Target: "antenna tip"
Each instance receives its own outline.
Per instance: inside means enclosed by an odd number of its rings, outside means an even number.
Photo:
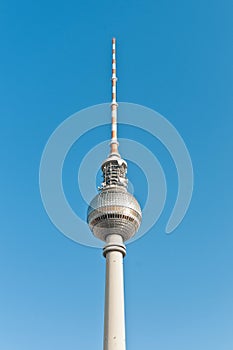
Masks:
[[[115,43],[116,42],[116,38],[114,36],[112,39],[112,43]]]

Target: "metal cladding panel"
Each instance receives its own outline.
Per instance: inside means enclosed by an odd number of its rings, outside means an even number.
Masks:
[[[94,235],[100,239],[105,241],[107,236],[113,234],[117,234],[121,235],[124,241],[128,240],[130,238],[135,234],[139,227],[141,222],[141,210],[139,205],[136,199],[129,193],[125,190],[117,189],[112,189],[110,190],[104,190],[95,197],[90,204],[88,211],[88,223]]]
[[[117,206],[124,207],[135,210],[141,217],[141,209],[138,202],[137,201],[129,192],[123,190],[117,189],[112,189],[110,190],[105,190],[100,193],[96,196],[94,197],[89,206],[87,215],[89,216],[89,215],[93,210],[103,208],[101,207]]]

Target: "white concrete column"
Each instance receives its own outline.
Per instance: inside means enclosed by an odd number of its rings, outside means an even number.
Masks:
[[[126,350],[125,339],[125,322],[124,299],[124,289],[123,266],[123,258],[125,254],[125,248],[121,236],[116,235],[112,235],[107,237],[107,244],[104,249],[104,255],[106,258],[106,278],[105,301],[105,309],[104,332],[104,350]]]

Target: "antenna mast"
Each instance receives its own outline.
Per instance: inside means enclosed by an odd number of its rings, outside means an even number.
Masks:
[[[119,155],[118,149],[117,132],[117,111],[118,105],[116,99],[116,84],[117,80],[116,71],[116,40],[114,37],[112,40],[112,100],[111,104],[112,124],[111,143],[110,142],[111,148],[111,155]]]

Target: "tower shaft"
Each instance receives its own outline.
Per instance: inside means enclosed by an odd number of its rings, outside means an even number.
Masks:
[[[125,339],[125,321],[124,298],[124,288],[123,265],[123,258],[125,254],[125,248],[121,236],[115,235],[111,235],[107,237],[108,242],[104,249],[104,254],[106,258],[106,272],[105,307],[104,332],[104,350],[126,350]]]

